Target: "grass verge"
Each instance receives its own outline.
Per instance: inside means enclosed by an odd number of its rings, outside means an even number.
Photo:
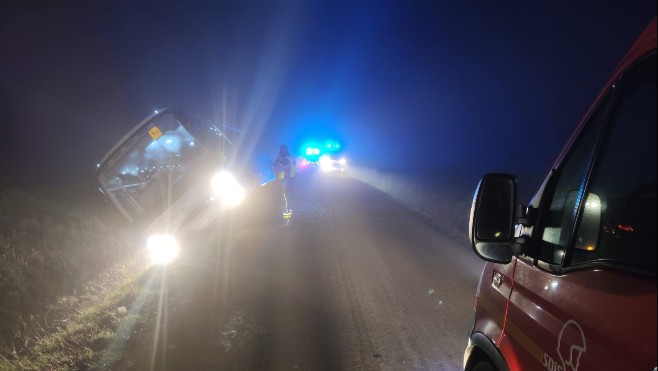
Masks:
[[[91,187],[75,186],[64,188],[23,189],[0,187],[0,299],[0,369],[89,369],[97,361],[96,354],[109,339],[114,337],[117,325],[129,318],[129,312],[122,314],[132,301],[137,285],[141,279],[135,272],[142,272],[144,261],[137,255],[140,240],[116,212],[99,198]]]
[[[96,304],[82,309],[55,332],[43,335],[36,340],[34,345],[26,349],[15,359],[4,358],[0,363],[0,370],[69,370],[108,369],[121,358],[122,350],[130,341],[131,336],[145,330],[151,322],[157,299],[157,291],[149,289],[147,282],[151,271],[146,268],[126,278],[125,282],[112,289]],[[62,298],[59,305],[67,305],[68,298]]]

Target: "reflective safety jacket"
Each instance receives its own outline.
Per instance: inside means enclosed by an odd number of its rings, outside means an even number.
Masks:
[[[291,157],[285,157],[283,158],[277,158],[275,162],[275,168],[274,168],[277,179],[282,179],[286,177],[292,178],[296,176],[296,167],[295,160]]]

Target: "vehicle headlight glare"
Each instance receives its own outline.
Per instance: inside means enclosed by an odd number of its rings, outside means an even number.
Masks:
[[[148,238],[147,243],[147,248],[150,254],[151,262],[153,264],[166,264],[174,260],[178,256],[180,249],[179,243],[177,241],[173,236],[165,234],[156,234]]]
[[[238,205],[243,202],[246,196],[245,190],[230,172],[223,171],[216,174],[212,179],[212,187],[215,197],[218,198],[221,203],[229,207],[233,207]]]
[[[323,171],[329,171],[333,170],[333,160],[327,155],[322,155],[319,160],[320,166]]]

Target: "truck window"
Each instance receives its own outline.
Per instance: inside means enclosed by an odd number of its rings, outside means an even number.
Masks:
[[[554,192],[548,195],[549,199],[549,206],[543,217],[543,229],[539,249],[539,259],[550,264],[561,265],[570,241],[578,210],[583,194],[586,178],[600,130],[607,112],[607,103],[609,99],[606,97],[591,116],[567,155],[559,166],[557,174],[558,178]]]
[[[634,267],[655,273],[657,257],[656,220],[656,164],[657,160],[656,67],[656,53],[639,64],[623,78],[619,98],[611,111],[610,129],[607,133],[593,171],[586,200],[591,203],[590,217],[584,212],[576,237],[571,265],[595,262],[605,262]]]

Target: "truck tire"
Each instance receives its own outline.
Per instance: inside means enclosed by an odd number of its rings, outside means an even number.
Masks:
[[[470,370],[473,371],[497,371],[496,367],[491,362],[487,360],[484,360],[479,362]]]

